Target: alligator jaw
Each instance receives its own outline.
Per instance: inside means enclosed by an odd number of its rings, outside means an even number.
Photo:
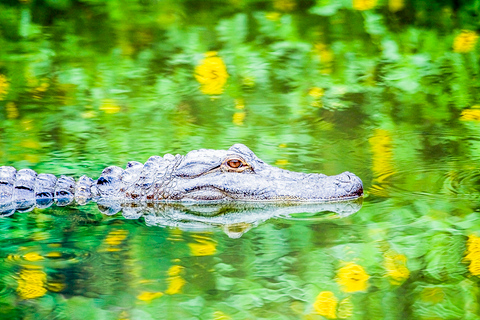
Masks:
[[[363,196],[363,186],[361,180],[355,175],[349,172],[345,172],[336,176],[327,176],[319,174],[307,174],[292,172],[272,167],[270,169],[256,170],[256,173],[245,174],[239,173],[232,174],[218,173],[177,182],[178,194],[176,200],[193,201],[260,201],[283,202],[324,202],[349,200]]]

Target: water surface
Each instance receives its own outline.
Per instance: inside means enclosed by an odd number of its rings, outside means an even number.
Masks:
[[[144,213],[116,213],[92,203],[85,206],[53,207],[18,213],[0,219],[0,319],[475,319],[479,318],[480,235],[479,208],[480,92],[479,88],[478,5],[453,1],[283,1],[64,1],[3,1],[0,5],[0,164],[33,169],[39,172],[97,178],[105,166],[124,166],[130,160],[145,162],[151,155],[180,154],[199,148],[225,149],[236,143],[244,143],[266,162],[290,170],[332,175],[348,170],[362,178],[365,189],[364,202],[346,215],[333,208],[296,208],[279,213],[276,208],[220,208],[178,207]]]

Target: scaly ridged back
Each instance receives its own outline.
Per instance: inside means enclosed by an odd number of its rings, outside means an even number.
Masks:
[[[75,201],[81,205],[86,204],[89,200],[108,199],[135,200],[141,201],[169,199],[173,194],[172,172],[182,159],[181,155],[175,156],[168,154],[163,157],[155,156],[150,157],[145,164],[134,161],[128,163],[125,170],[119,167],[111,166],[104,169],[97,180],[82,175],[76,182],[73,178],[62,175],[58,178],[51,174],[38,174],[30,169],[24,169],[17,171],[14,167],[6,166],[0,166],[0,215],[10,215],[17,211],[29,211],[36,207],[45,208],[55,203],[60,206],[65,206]]]

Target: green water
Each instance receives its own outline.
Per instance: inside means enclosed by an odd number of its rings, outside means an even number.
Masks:
[[[235,143],[244,143],[266,162],[289,170],[335,174],[348,170],[362,178],[366,192],[362,207],[351,215],[299,212],[272,218],[269,213],[232,225],[212,224],[203,227],[152,225],[150,218],[103,214],[95,205],[41,209],[0,218],[0,319],[480,319],[480,232],[480,161],[479,1],[362,0],[274,1],[240,0],[218,1],[90,0],[4,0],[0,2],[0,164],[50,173],[97,177],[106,165],[124,166],[129,160],[146,161],[150,155],[181,154],[200,148],[225,149]]]

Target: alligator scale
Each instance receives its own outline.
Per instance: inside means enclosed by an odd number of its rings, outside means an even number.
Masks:
[[[110,200],[119,200],[129,202],[164,201],[242,201],[321,202],[354,199],[363,195],[362,181],[354,174],[346,172],[333,176],[327,176],[323,174],[308,174],[288,171],[268,165],[257,157],[249,148],[241,144],[235,144],[227,150],[210,150],[204,149],[192,151],[184,156],[178,155],[152,156],[144,164],[134,161],[129,162],[125,169],[114,166],[106,167],[97,180],[82,175],[76,182],[73,178],[62,175],[58,178],[51,174],[38,174],[30,169],[17,170],[9,166],[0,166],[0,212],[4,215],[17,211],[27,211],[37,207],[47,207],[54,203],[61,206],[69,204],[74,200],[81,205],[89,201]]]

